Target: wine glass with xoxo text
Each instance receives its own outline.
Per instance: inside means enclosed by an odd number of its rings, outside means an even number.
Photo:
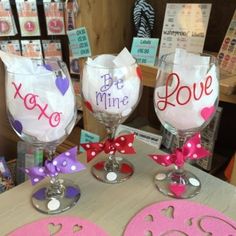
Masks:
[[[66,152],[55,157],[56,147],[63,142],[73,129],[77,115],[74,92],[66,64],[62,61],[54,60],[32,59],[20,57],[15,59],[16,64],[20,71],[16,71],[15,67],[10,64],[6,65],[6,104],[8,117],[12,127],[19,137],[39,149],[48,154],[44,166],[39,167],[37,166],[24,169],[29,176],[33,185],[38,183],[46,177],[50,177],[50,183],[47,182],[40,185],[34,192],[32,196],[32,204],[38,211],[48,214],[54,214],[62,212],[69,209],[76,204],[80,197],[80,190],[78,186],[69,180],[59,177],[59,174],[73,173],[84,169],[83,165],[76,161],[77,148],[73,148]]]
[[[200,131],[210,122],[216,111],[218,105],[219,85],[219,74],[217,60],[214,56],[205,54],[197,54],[189,53],[181,49],[177,49],[175,53],[172,53],[162,56],[158,64],[158,69],[154,94],[154,105],[156,114],[164,128],[172,134],[176,136],[177,142],[177,148],[174,148],[173,153],[169,154],[161,155],[156,154],[150,155],[152,159],[162,166],[166,166],[174,165],[174,170],[167,168],[168,170],[162,171],[156,175],[155,182],[159,190],[165,194],[177,198],[189,198],[199,193],[201,186],[200,180],[192,173],[184,169],[184,162],[206,157],[210,154],[201,144]]]

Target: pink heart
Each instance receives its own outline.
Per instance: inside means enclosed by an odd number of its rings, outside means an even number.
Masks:
[[[201,115],[202,117],[205,121],[208,120],[215,111],[216,110],[214,106],[210,106],[212,107],[206,107],[201,110]]]
[[[177,197],[181,197],[182,195],[186,190],[186,186],[183,184],[171,183],[169,186],[170,191]]]

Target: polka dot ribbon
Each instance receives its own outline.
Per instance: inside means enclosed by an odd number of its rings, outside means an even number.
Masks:
[[[59,173],[68,174],[78,172],[85,169],[85,166],[81,163],[76,160],[77,156],[77,147],[75,147],[61,154],[56,157],[51,161],[47,160],[46,159],[45,164],[43,167],[39,167],[35,166],[30,168],[25,168],[25,172],[29,177],[33,185],[37,184],[37,183],[43,179],[48,176],[52,177],[56,177]]]
[[[167,154],[163,155],[153,154],[149,155],[155,162],[163,166],[168,166],[172,164],[174,164],[179,167],[181,167],[184,165],[185,161],[189,159],[194,160],[203,158],[209,156],[210,152],[203,147],[201,145],[201,137],[199,133],[197,133],[184,144],[182,148],[176,148],[174,152],[171,154]]]
[[[90,143],[85,143],[80,145],[86,150],[87,154],[87,162],[88,162],[95,158],[99,153],[103,151],[107,154],[109,154],[113,155],[117,151],[123,154],[134,154],[136,153],[133,147],[134,138],[134,134],[130,134],[126,135],[122,135],[114,139],[108,139],[104,142]]]

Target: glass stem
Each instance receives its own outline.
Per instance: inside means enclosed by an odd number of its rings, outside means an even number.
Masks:
[[[52,197],[60,196],[64,194],[65,187],[64,186],[61,182],[59,178],[57,173],[55,174],[57,175],[51,176],[49,188],[48,186],[47,191],[47,197],[51,198]],[[50,162],[52,162],[56,152],[56,148],[54,147],[49,147],[47,151],[47,160]]]
[[[177,140],[177,148],[181,149],[186,141],[187,140],[187,136],[182,135],[178,135],[176,136]],[[183,166],[176,166],[178,165],[175,166],[176,172],[176,173],[181,174],[183,174],[184,170]]]
[[[105,169],[108,171],[114,171],[118,170],[119,166],[119,164],[116,159],[115,156],[115,154],[109,154],[108,161],[106,162]],[[108,139],[113,140],[114,140],[115,136],[116,128],[118,127],[114,126],[112,127],[106,127],[107,133],[107,135]]]

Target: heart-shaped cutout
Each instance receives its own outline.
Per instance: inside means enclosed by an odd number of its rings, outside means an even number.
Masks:
[[[62,94],[64,96],[69,87],[69,82],[68,78],[64,77],[64,78],[61,76],[57,76],[56,83],[56,85],[59,90]]]
[[[168,206],[168,207],[161,210],[162,215],[163,215],[168,218],[173,219],[174,219],[174,207],[172,206]]]
[[[50,235],[51,236],[55,235],[60,232],[62,228],[62,224],[58,224],[50,223],[48,224],[48,228]]]
[[[170,191],[177,197],[181,197],[182,195],[186,190],[186,186],[183,184],[171,183],[169,186]]]
[[[21,134],[23,129],[23,127],[21,122],[17,120],[13,120],[15,121],[12,121],[12,125],[13,127],[17,132],[17,133]]]
[[[214,106],[210,106],[212,107],[206,107],[201,110],[201,114],[202,118],[206,121],[213,115],[216,110]]]
[[[83,226],[77,224],[73,226],[73,233],[80,232],[83,228]]]

